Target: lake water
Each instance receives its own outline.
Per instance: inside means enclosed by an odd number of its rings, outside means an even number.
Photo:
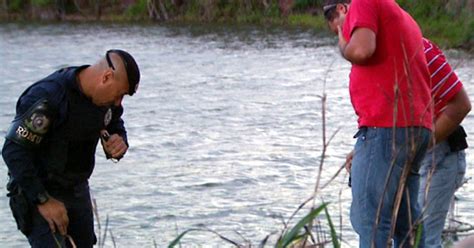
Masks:
[[[138,94],[124,99],[124,118],[128,130],[130,147],[125,159],[116,164],[106,160],[98,148],[96,169],[90,181],[92,195],[97,201],[102,227],[107,216],[117,247],[153,247],[154,241],[158,247],[164,247],[181,232],[190,228],[208,227],[233,240],[245,244],[243,237],[256,246],[268,235],[283,230],[282,222],[313,192],[322,149],[322,95],[327,94],[326,124],[328,137],[340,129],[328,147],[322,177],[322,184],[328,181],[343,163],[354,142],[352,137],[356,130],[356,119],[349,100],[347,84],[350,65],[340,58],[333,38],[321,33],[306,30],[239,26],[185,26],[66,24],[42,25],[0,24],[0,144],[12,119],[17,98],[28,85],[62,67],[93,63],[110,48],[126,49],[136,57],[143,74]],[[357,239],[348,219],[350,192],[344,172],[328,187],[322,191],[316,203],[330,202],[330,212],[338,227],[342,223],[343,247],[356,247]],[[17,231],[9,209],[6,195],[7,168],[0,160],[0,247],[26,247],[26,239]],[[474,60],[454,50],[449,57],[470,96],[474,100]],[[469,223],[474,219],[474,182],[470,181],[458,191],[457,219]],[[183,240],[183,246],[230,246],[213,234],[206,232],[190,232]],[[474,145],[474,119],[470,115],[464,123],[469,136],[469,143]],[[468,148],[468,177],[473,177],[474,148]],[[113,247],[112,239],[106,238],[105,247]],[[272,235],[269,243],[275,242],[276,235]]]

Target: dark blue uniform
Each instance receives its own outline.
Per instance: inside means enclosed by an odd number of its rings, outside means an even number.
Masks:
[[[3,147],[2,154],[9,170],[10,180],[8,187],[10,191],[12,211],[19,227],[27,237],[32,247],[57,247],[56,242],[52,235],[48,224],[37,211],[36,204],[41,203],[42,198],[46,193],[64,203],[68,213],[69,220],[68,233],[73,239],[78,247],[91,247],[95,242],[95,237],[93,229],[93,216],[88,184],[88,180],[94,168],[96,148],[100,137],[100,131],[105,129],[112,134],[118,134],[123,137],[126,143],[126,133],[121,116],[123,112],[123,107],[100,107],[93,104],[91,100],[82,93],[76,78],[79,71],[87,67],[87,66],[64,68],[37,82],[31,86],[22,94],[17,103],[16,116],[8,133]],[[56,235],[58,241],[63,242],[63,237]]]

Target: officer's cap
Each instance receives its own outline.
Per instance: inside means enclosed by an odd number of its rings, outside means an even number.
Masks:
[[[124,64],[128,80],[129,88],[129,95],[132,96],[136,91],[138,87],[140,78],[140,73],[139,68],[135,60],[128,52],[118,49],[112,49],[107,51],[106,55],[110,54],[108,53],[113,53],[118,54],[121,58]],[[107,59],[109,59],[107,55]]]

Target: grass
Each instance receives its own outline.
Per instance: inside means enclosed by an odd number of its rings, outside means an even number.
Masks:
[[[436,0],[426,1],[396,0],[400,5],[410,13],[419,24],[423,31],[424,36],[434,41],[442,47],[447,48],[462,48],[469,51],[474,52],[474,16],[471,10],[465,8],[468,2],[464,1],[464,5],[455,6],[457,1]]]
[[[293,14],[289,16],[288,17],[288,24],[289,24],[293,26],[300,26],[318,29],[322,30],[327,28],[327,25],[325,19],[321,16],[315,16],[307,14]]]
[[[474,18],[470,17],[466,17],[458,19],[453,18],[448,16],[441,16],[437,18],[435,17],[419,18],[418,22],[422,28],[424,35],[429,38],[442,47],[446,47],[461,48],[469,50],[470,49],[472,50],[474,43]]]

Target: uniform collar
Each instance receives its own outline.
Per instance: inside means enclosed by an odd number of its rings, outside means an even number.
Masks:
[[[67,73],[67,81],[68,83],[70,88],[79,92],[83,94],[83,91],[80,85],[78,78],[79,72],[86,68],[90,66],[91,65],[81,65],[83,66],[74,67],[70,67]]]

